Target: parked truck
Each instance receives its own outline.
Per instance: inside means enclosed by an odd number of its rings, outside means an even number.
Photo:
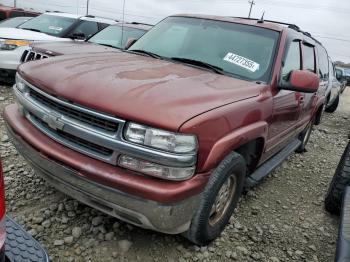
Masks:
[[[329,81],[328,53],[322,44],[295,25],[253,19],[192,15],[176,15],[167,18],[155,26],[126,51],[78,55],[66,55],[23,64],[19,68],[14,92],[18,103],[6,107],[4,116],[9,135],[18,150],[41,176],[59,190],[110,215],[138,226],[170,234],[182,233],[195,244],[205,245],[220,235],[234,212],[243,191],[257,184],[293,152],[304,152],[314,125],[319,123],[325,106],[325,94]]]

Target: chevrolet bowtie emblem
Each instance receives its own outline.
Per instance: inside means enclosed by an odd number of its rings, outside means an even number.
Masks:
[[[51,113],[49,114],[44,115],[43,120],[43,121],[49,125],[49,127],[55,130],[63,130],[65,124],[61,121],[61,117],[59,115],[55,115]]]

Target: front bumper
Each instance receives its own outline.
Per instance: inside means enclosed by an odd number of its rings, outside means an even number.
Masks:
[[[6,261],[13,262],[28,261],[45,262],[50,260],[46,252],[38,242],[34,239],[19,225],[15,221],[8,217],[6,219],[6,230],[5,253]]]
[[[162,203],[126,193],[108,185],[104,185],[90,179],[81,170],[77,170],[45,155],[45,153],[36,149],[28,143],[19,135],[14,131],[11,125],[18,125],[20,121],[28,121],[23,118],[17,118],[16,123],[9,124],[9,115],[8,110],[12,111],[12,114],[18,114],[18,110],[12,106],[5,110],[5,118],[7,123],[8,133],[18,151],[25,157],[35,170],[37,174],[41,176],[60,191],[78,200],[103,212],[135,225],[145,228],[169,234],[177,234],[187,231],[200,199],[200,194],[193,195],[178,202],[170,203]],[[96,160],[90,159],[89,169],[98,168],[91,165]],[[167,182],[176,185],[181,186],[181,183],[175,182]],[[46,140],[50,139],[41,134]],[[129,173],[129,178],[134,175]],[[143,176],[139,176],[140,181]],[[33,133],[35,128],[33,127]]]
[[[16,71],[18,66],[21,64],[21,61],[20,61],[24,51],[29,47],[24,46],[23,47],[19,47],[14,50],[0,50],[0,69],[5,70],[12,70]]]

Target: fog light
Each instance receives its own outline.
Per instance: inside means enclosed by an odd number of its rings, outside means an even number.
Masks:
[[[171,180],[183,180],[188,179],[193,176],[195,171],[195,167],[187,167],[183,168],[163,166],[155,163],[150,162],[143,160],[137,159],[133,157],[122,155],[119,159],[119,166],[123,167],[127,169],[142,173],[148,175],[160,178]]]

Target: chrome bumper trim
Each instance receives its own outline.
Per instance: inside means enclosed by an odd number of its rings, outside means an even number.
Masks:
[[[9,126],[7,126],[9,136],[18,151],[31,165],[34,169],[36,173],[42,177],[54,187],[58,190],[88,205],[112,216],[140,227],[157,231],[169,234],[178,234],[187,231],[190,225],[193,215],[199,204],[200,195],[194,196],[182,202],[168,205],[136,197],[106,186],[97,183],[80,176],[78,172],[60,164],[51,159],[47,158],[34,149],[19,136],[15,134]]]

